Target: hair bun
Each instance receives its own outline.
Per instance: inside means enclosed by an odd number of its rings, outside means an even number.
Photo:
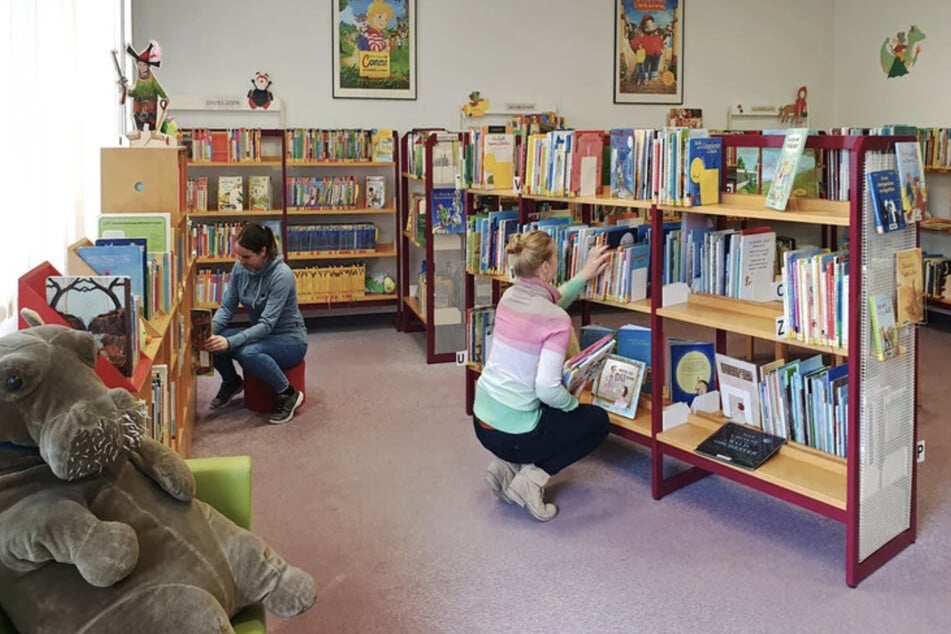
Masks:
[[[510,255],[519,255],[523,250],[525,246],[524,237],[522,233],[515,233],[511,237],[506,250]]]

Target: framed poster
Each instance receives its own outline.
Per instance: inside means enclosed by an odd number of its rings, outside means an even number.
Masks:
[[[683,8],[685,0],[615,0],[614,103],[683,104]]]
[[[399,99],[416,99],[416,0],[332,0],[333,94],[334,98]]]

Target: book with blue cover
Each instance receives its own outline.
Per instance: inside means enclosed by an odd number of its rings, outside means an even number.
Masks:
[[[672,402],[683,402],[690,406],[695,396],[706,393],[714,388],[715,370],[715,352],[714,343],[670,338],[668,342],[668,383]]]
[[[895,148],[898,174],[901,187],[901,197],[906,223],[919,222],[928,216],[927,191],[922,165],[921,148],[918,142],[895,142]]]
[[[867,172],[867,183],[872,205],[876,231],[881,234],[900,229],[905,227],[905,222],[899,186],[899,177],[897,172],[894,168]]]
[[[694,137],[687,140],[687,162],[688,168],[687,191],[689,205],[705,205],[718,204],[720,200],[720,182],[722,159],[723,143],[721,138],[707,137]]]
[[[633,153],[634,133],[633,129],[611,129],[610,134],[610,187],[611,197],[629,199],[634,198],[634,157]]]
[[[125,276],[130,278],[131,292],[137,299],[137,305],[142,310],[148,310],[146,300],[146,263],[144,250],[133,244],[128,245],[107,245],[83,246],[76,248],[77,255],[99,275],[108,276]]]
[[[617,354],[622,357],[643,362],[646,367],[645,375],[642,386],[642,392],[651,393],[651,332],[650,328],[634,324],[624,324],[616,331],[617,347]]]
[[[431,193],[430,206],[432,213],[432,233],[457,234],[465,234],[464,211],[461,194],[461,190],[446,188],[434,188]]]

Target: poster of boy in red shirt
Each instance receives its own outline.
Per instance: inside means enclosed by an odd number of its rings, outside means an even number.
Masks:
[[[616,39],[617,54],[615,63],[614,98],[615,103],[660,103],[677,104],[682,103],[682,96],[683,0],[617,0]]]

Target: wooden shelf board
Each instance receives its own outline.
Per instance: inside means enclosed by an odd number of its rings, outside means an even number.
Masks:
[[[839,356],[848,356],[848,351],[843,348],[809,343],[776,335],[775,318],[783,314],[781,302],[766,302],[760,303],[734,299],[699,293],[690,294],[686,303],[659,308],[656,313],[662,317],[717,329],[722,329],[748,336]]]
[[[209,218],[232,218],[248,216],[261,217],[272,216],[283,217],[283,210],[276,209],[270,210],[255,210],[233,211],[229,210],[223,211],[212,210],[206,211],[188,211],[186,215],[190,218],[198,218],[202,219]]]
[[[514,282],[514,280],[505,274],[493,272],[483,272],[466,270],[467,274],[477,277],[480,277],[494,280],[503,283],[509,284]]]
[[[951,173],[951,167],[947,166],[926,166],[925,169],[926,173]]]
[[[926,297],[926,300],[929,305],[938,307],[947,308],[951,308],[951,300],[948,300],[936,297]]]
[[[290,262],[331,259],[335,260],[346,259],[383,258],[395,257],[397,253],[393,243],[378,244],[375,251],[360,252],[346,251],[301,253],[297,252],[291,252],[287,254],[286,259]]]
[[[346,160],[329,160],[319,161],[297,160],[289,159],[286,163],[287,168],[312,167],[327,167],[350,168],[389,167],[393,167],[395,163],[391,161]]]
[[[929,223],[923,222],[919,225],[921,230],[926,231],[944,233],[951,233],[951,218],[946,222],[936,223]]]
[[[650,314],[651,309],[650,298],[633,302],[629,303],[606,299],[584,298],[584,300],[594,304],[602,305],[641,313]]]
[[[391,215],[395,213],[395,207],[377,208],[332,209],[303,208],[299,207],[289,207],[287,210],[287,216],[318,216],[322,215],[329,216],[352,215],[363,215],[380,214]]]
[[[262,157],[261,161],[201,161],[189,160],[187,163],[188,167],[202,167],[225,168],[240,167],[238,168],[273,167],[281,167],[283,163],[279,157]]]
[[[344,304],[373,302],[383,302],[396,300],[398,296],[395,294],[367,294],[357,297],[343,293],[338,294],[333,294],[306,296],[301,296],[298,303],[302,306],[313,305]]]
[[[722,463],[726,468],[780,487],[841,510],[846,509],[846,460],[792,443],[786,443],[779,452],[755,471],[750,471]],[[708,458],[693,451],[697,446],[720,426],[721,422],[689,414],[687,423],[659,433],[656,438],[658,442],[692,453],[701,458]]]
[[[427,323],[426,316],[422,311],[418,300],[414,297],[408,296],[404,296],[403,301],[406,307],[408,307],[420,320],[424,325]]]
[[[488,196],[496,196],[506,198],[518,198],[521,194],[517,191],[509,189],[497,189],[478,187],[471,187],[466,190],[467,192],[475,195]]]
[[[684,212],[723,216],[733,216],[750,219],[837,226],[849,226],[850,210],[849,201],[832,201],[821,199],[790,199],[786,212],[765,208],[765,196],[723,193],[721,204],[690,207],[680,207],[668,205],[657,205],[666,209],[674,209]]]
[[[195,260],[197,264],[202,265],[225,264],[234,264],[237,259],[233,256],[198,256]]]

